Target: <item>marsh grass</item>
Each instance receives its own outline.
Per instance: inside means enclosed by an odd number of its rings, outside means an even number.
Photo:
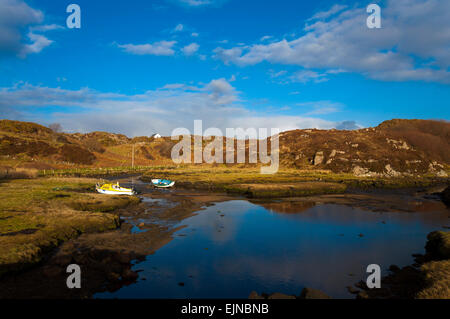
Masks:
[[[39,262],[47,251],[57,246],[62,242],[87,232],[100,232],[117,228],[120,224],[119,217],[114,214],[106,213],[139,202],[139,198],[133,197],[106,196],[90,192],[96,180],[77,178],[49,178],[28,180],[24,179],[4,181],[0,184],[0,275],[7,272],[19,270],[26,266]]]
[[[259,167],[228,167],[224,165],[201,165],[197,166],[160,167],[148,169],[142,178],[145,182],[153,178],[164,178],[176,181],[178,187],[216,191],[222,191],[234,193],[248,194],[248,185],[260,196],[276,197],[278,192],[281,197],[286,196],[312,195],[343,192],[347,188],[369,189],[374,188],[399,188],[432,186],[438,183],[445,183],[445,179],[439,180],[434,177],[412,178],[408,177],[394,178],[357,177],[351,174],[341,173],[335,173],[325,170],[311,170],[281,169],[278,173],[271,175],[260,174]]]
[[[427,255],[435,260],[426,263],[421,266],[421,269],[424,275],[425,287],[418,293],[417,297],[421,299],[450,299],[450,232],[438,231],[429,234],[426,246]]]

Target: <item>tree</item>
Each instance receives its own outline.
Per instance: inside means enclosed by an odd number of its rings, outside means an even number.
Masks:
[[[56,123],[52,123],[54,124],[50,124],[49,127],[54,133],[61,133],[63,130],[62,126],[60,125],[62,124]]]

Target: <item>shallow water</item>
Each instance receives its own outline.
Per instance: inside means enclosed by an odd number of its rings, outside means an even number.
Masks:
[[[427,233],[440,229],[448,222],[448,212],[386,213],[372,212],[340,205],[321,204],[315,205],[298,203],[287,208],[279,205],[267,205],[261,206],[242,200],[236,200],[216,204],[181,222],[187,227],[175,233],[175,239],[141,263],[134,265],[133,270],[141,270],[138,282],[112,293],[101,293],[94,297],[101,298],[247,298],[253,289],[259,293],[271,293],[276,292],[299,295],[303,287],[317,288],[335,298],[354,298],[347,291],[346,287],[366,278],[366,267],[370,264],[380,264],[384,276],[390,265],[404,266],[413,263],[412,253],[423,253]]]

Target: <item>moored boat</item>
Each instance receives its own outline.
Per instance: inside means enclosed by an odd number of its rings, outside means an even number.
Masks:
[[[130,195],[135,195],[136,193],[134,189],[130,188],[121,187],[118,182],[115,184],[105,184],[101,185],[101,187],[98,183],[96,186],[97,193],[98,192],[102,194],[115,195],[127,195],[132,196]]]
[[[169,188],[174,186],[175,184],[175,182],[173,181],[161,179],[152,179],[151,181],[154,186],[160,188]]]

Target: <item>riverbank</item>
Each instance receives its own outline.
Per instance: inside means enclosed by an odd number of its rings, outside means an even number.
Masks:
[[[156,190],[143,183],[138,184],[142,201],[133,197],[107,197],[92,192],[96,180],[81,178],[57,178],[5,181],[0,184],[1,196],[0,237],[2,263],[9,266],[3,268],[11,274],[1,280],[0,298],[90,298],[98,292],[119,290],[123,286],[136,283],[140,276],[133,266],[173,240],[181,229],[180,222],[212,204],[248,196],[248,193],[219,192],[220,188],[213,188],[215,192],[186,188],[198,181],[200,185],[220,185],[225,192],[228,185],[244,184],[253,177],[254,185],[264,188],[271,182],[270,176],[252,177],[250,171],[239,177],[233,173],[219,172],[216,177],[208,171],[201,174],[191,174],[190,181],[183,180],[180,176],[173,179],[181,181],[181,187],[177,186],[174,190]],[[302,194],[275,200],[268,198],[253,196],[251,202],[279,213],[299,213],[299,205],[309,209],[315,202],[344,205],[366,209],[370,211],[431,211],[446,208],[436,197],[429,198],[433,191],[414,192],[406,191],[407,195],[394,192],[351,193],[348,189],[345,193],[323,195],[319,193],[306,197]],[[65,267],[71,263],[78,263],[83,269],[83,288],[79,290],[68,290],[65,284]],[[306,182],[301,174],[293,176],[285,172],[275,178],[279,186]],[[430,278],[445,278],[448,264],[430,264],[428,270]],[[316,184],[327,183],[332,180],[310,176],[309,183]],[[151,176],[152,170],[142,180]],[[433,281],[441,283],[442,279],[437,279]],[[338,181],[337,185],[347,185]],[[14,195],[8,196],[8,191]]]
[[[176,187],[180,188],[219,192],[224,192],[251,197],[289,197],[344,193],[347,189],[356,190],[365,190],[386,189],[425,188],[449,185],[450,178],[433,176],[409,177],[358,177],[352,174],[334,173],[330,171],[312,170],[298,170],[284,169],[273,175],[264,175],[256,168],[229,168],[221,166],[215,167],[187,167],[177,167],[153,168],[146,171],[140,179],[148,183],[153,177],[164,178],[176,181]]]
[[[390,274],[381,279],[381,289],[369,289],[365,282],[361,281],[355,285],[358,289],[351,287],[348,288],[354,293],[358,299],[450,299],[450,231],[434,231],[428,235],[425,247],[426,251],[424,255],[414,255],[415,263],[401,268],[395,265],[391,265],[389,269]]]
[[[16,272],[40,262],[47,253],[64,242],[77,237],[81,234],[99,232],[115,229],[120,225],[119,217],[112,212],[119,208],[127,207],[138,203],[139,199],[135,197],[107,197],[94,193],[95,180],[72,178],[68,179],[52,178],[43,179],[26,179],[1,181],[0,186],[0,275],[10,272]]]
[[[22,263],[20,270],[8,272],[0,281],[0,298],[91,298],[96,292],[113,291],[136,282],[139,276],[132,268],[134,264],[143,260],[174,239],[174,234],[181,229],[177,224],[213,203],[232,199],[226,195],[191,192],[178,192],[174,194],[163,192],[153,192],[152,188],[140,185],[142,203],[136,197],[119,197],[123,202],[114,201],[113,197],[81,192],[77,193],[92,184],[93,180],[85,179],[52,179],[48,180],[32,180],[36,183],[47,185],[46,190],[51,193],[55,190],[58,194],[57,198],[64,198],[64,203],[70,205],[75,202],[76,206],[87,202],[86,195],[98,198],[94,203],[104,210],[104,202],[115,203],[114,211],[110,205],[108,212],[77,212],[73,214],[82,214],[84,227],[90,227],[90,231],[77,230],[70,234],[64,233],[62,229],[70,228],[76,230],[78,226],[76,217],[71,224],[61,221],[61,229],[57,232],[65,236],[51,242],[55,245],[41,247],[39,242],[34,246],[39,258],[19,258],[23,255],[17,256],[15,265]],[[69,290],[66,286],[66,266],[74,262],[81,267],[83,275],[82,289]],[[20,252],[25,248],[19,245],[19,234],[10,235],[10,240],[18,243],[14,251]],[[70,193],[69,187],[74,192],[72,200],[60,195]],[[99,225],[94,222],[101,215],[105,222]],[[21,186],[28,181],[13,181]],[[49,233],[41,232],[40,237],[49,236]],[[31,240],[32,234],[22,234]],[[111,219],[112,223],[109,228],[107,221]],[[49,241],[56,237],[50,235]]]

